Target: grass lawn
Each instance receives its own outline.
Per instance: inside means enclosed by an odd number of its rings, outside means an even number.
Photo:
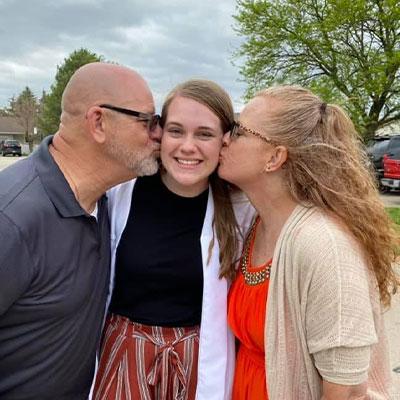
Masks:
[[[398,234],[399,239],[400,237],[400,208],[394,207],[385,207],[386,211],[394,223],[394,227]],[[400,245],[398,246],[397,246],[395,251],[396,253],[396,259],[398,260],[400,256]]]
[[[387,207],[386,210],[393,222],[398,226],[400,232],[400,208],[394,207]]]

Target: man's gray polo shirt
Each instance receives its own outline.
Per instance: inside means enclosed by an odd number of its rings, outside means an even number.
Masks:
[[[0,399],[71,400],[86,399],[90,389],[108,289],[110,254],[109,224],[105,196],[98,203],[98,221],[81,208],[67,182],[48,151],[51,138],[47,138],[33,155],[0,172]]]

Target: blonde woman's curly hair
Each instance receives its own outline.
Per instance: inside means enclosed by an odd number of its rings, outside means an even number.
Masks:
[[[305,88],[294,86],[276,86],[260,92],[255,96],[273,100],[275,107],[268,111],[268,121],[263,130],[273,141],[286,147],[288,151],[288,158],[285,164],[285,171],[289,190],[294,199],[301,203],[310,203],[337,216],[347,227],[361,245],[367,260],[377,279],[382,305],[390,306],[391,294],[396,292],[399,282],[393,267],[399,239],[380,199],[373,174],[368,165],[367,157],[359,137],[351,120],[339,106],[325,103],[317,96]]]

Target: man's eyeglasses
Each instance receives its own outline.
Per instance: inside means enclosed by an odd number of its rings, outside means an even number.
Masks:
[[[246,127],[239,122],[235,121],[232,125],[232,127],[230,131],[230,137],[233,139],[237,138],[243,134],[239,131],[243,131],[250,134],[251,134],[263,140],[268,143],[272,144],[276,143],[273,140],[258,132]]]
[[[140,112],[115,106],[108,104],[102,104],[98,107],[105,108],[111,110],[138,118],[139,120],[147,122],[147,128],[149,132],[151,132],[156,128],[159,123],[161,117],[157,114],[153,114]]]

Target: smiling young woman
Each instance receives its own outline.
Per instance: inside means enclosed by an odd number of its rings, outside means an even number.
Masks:
[[[231,194],[227,184],[215,174],[224,133],[230,130],[233,122],[233,110],[230,98],[220,86],[207,80],[190,80],[176,87],[168,96],[162,109],[161,124],[163,131],[161,147],[161,169],[156,175],[137,179],[117,187],[109,193],[112,234],[114,287],[104,337],[98,374],[96,380],[94,399],[120,399],[119,393],[129,393],[130,398],[141,400],[170,400],[174,399],[227,400],[231,398],[235,351],[233,338],[227,326],[227,302],[228,280],[234,276],[234,263],[239,245],[239,229],[236,218],[243,230],[247,229],[252,215],[251,207],[235,194]]]

